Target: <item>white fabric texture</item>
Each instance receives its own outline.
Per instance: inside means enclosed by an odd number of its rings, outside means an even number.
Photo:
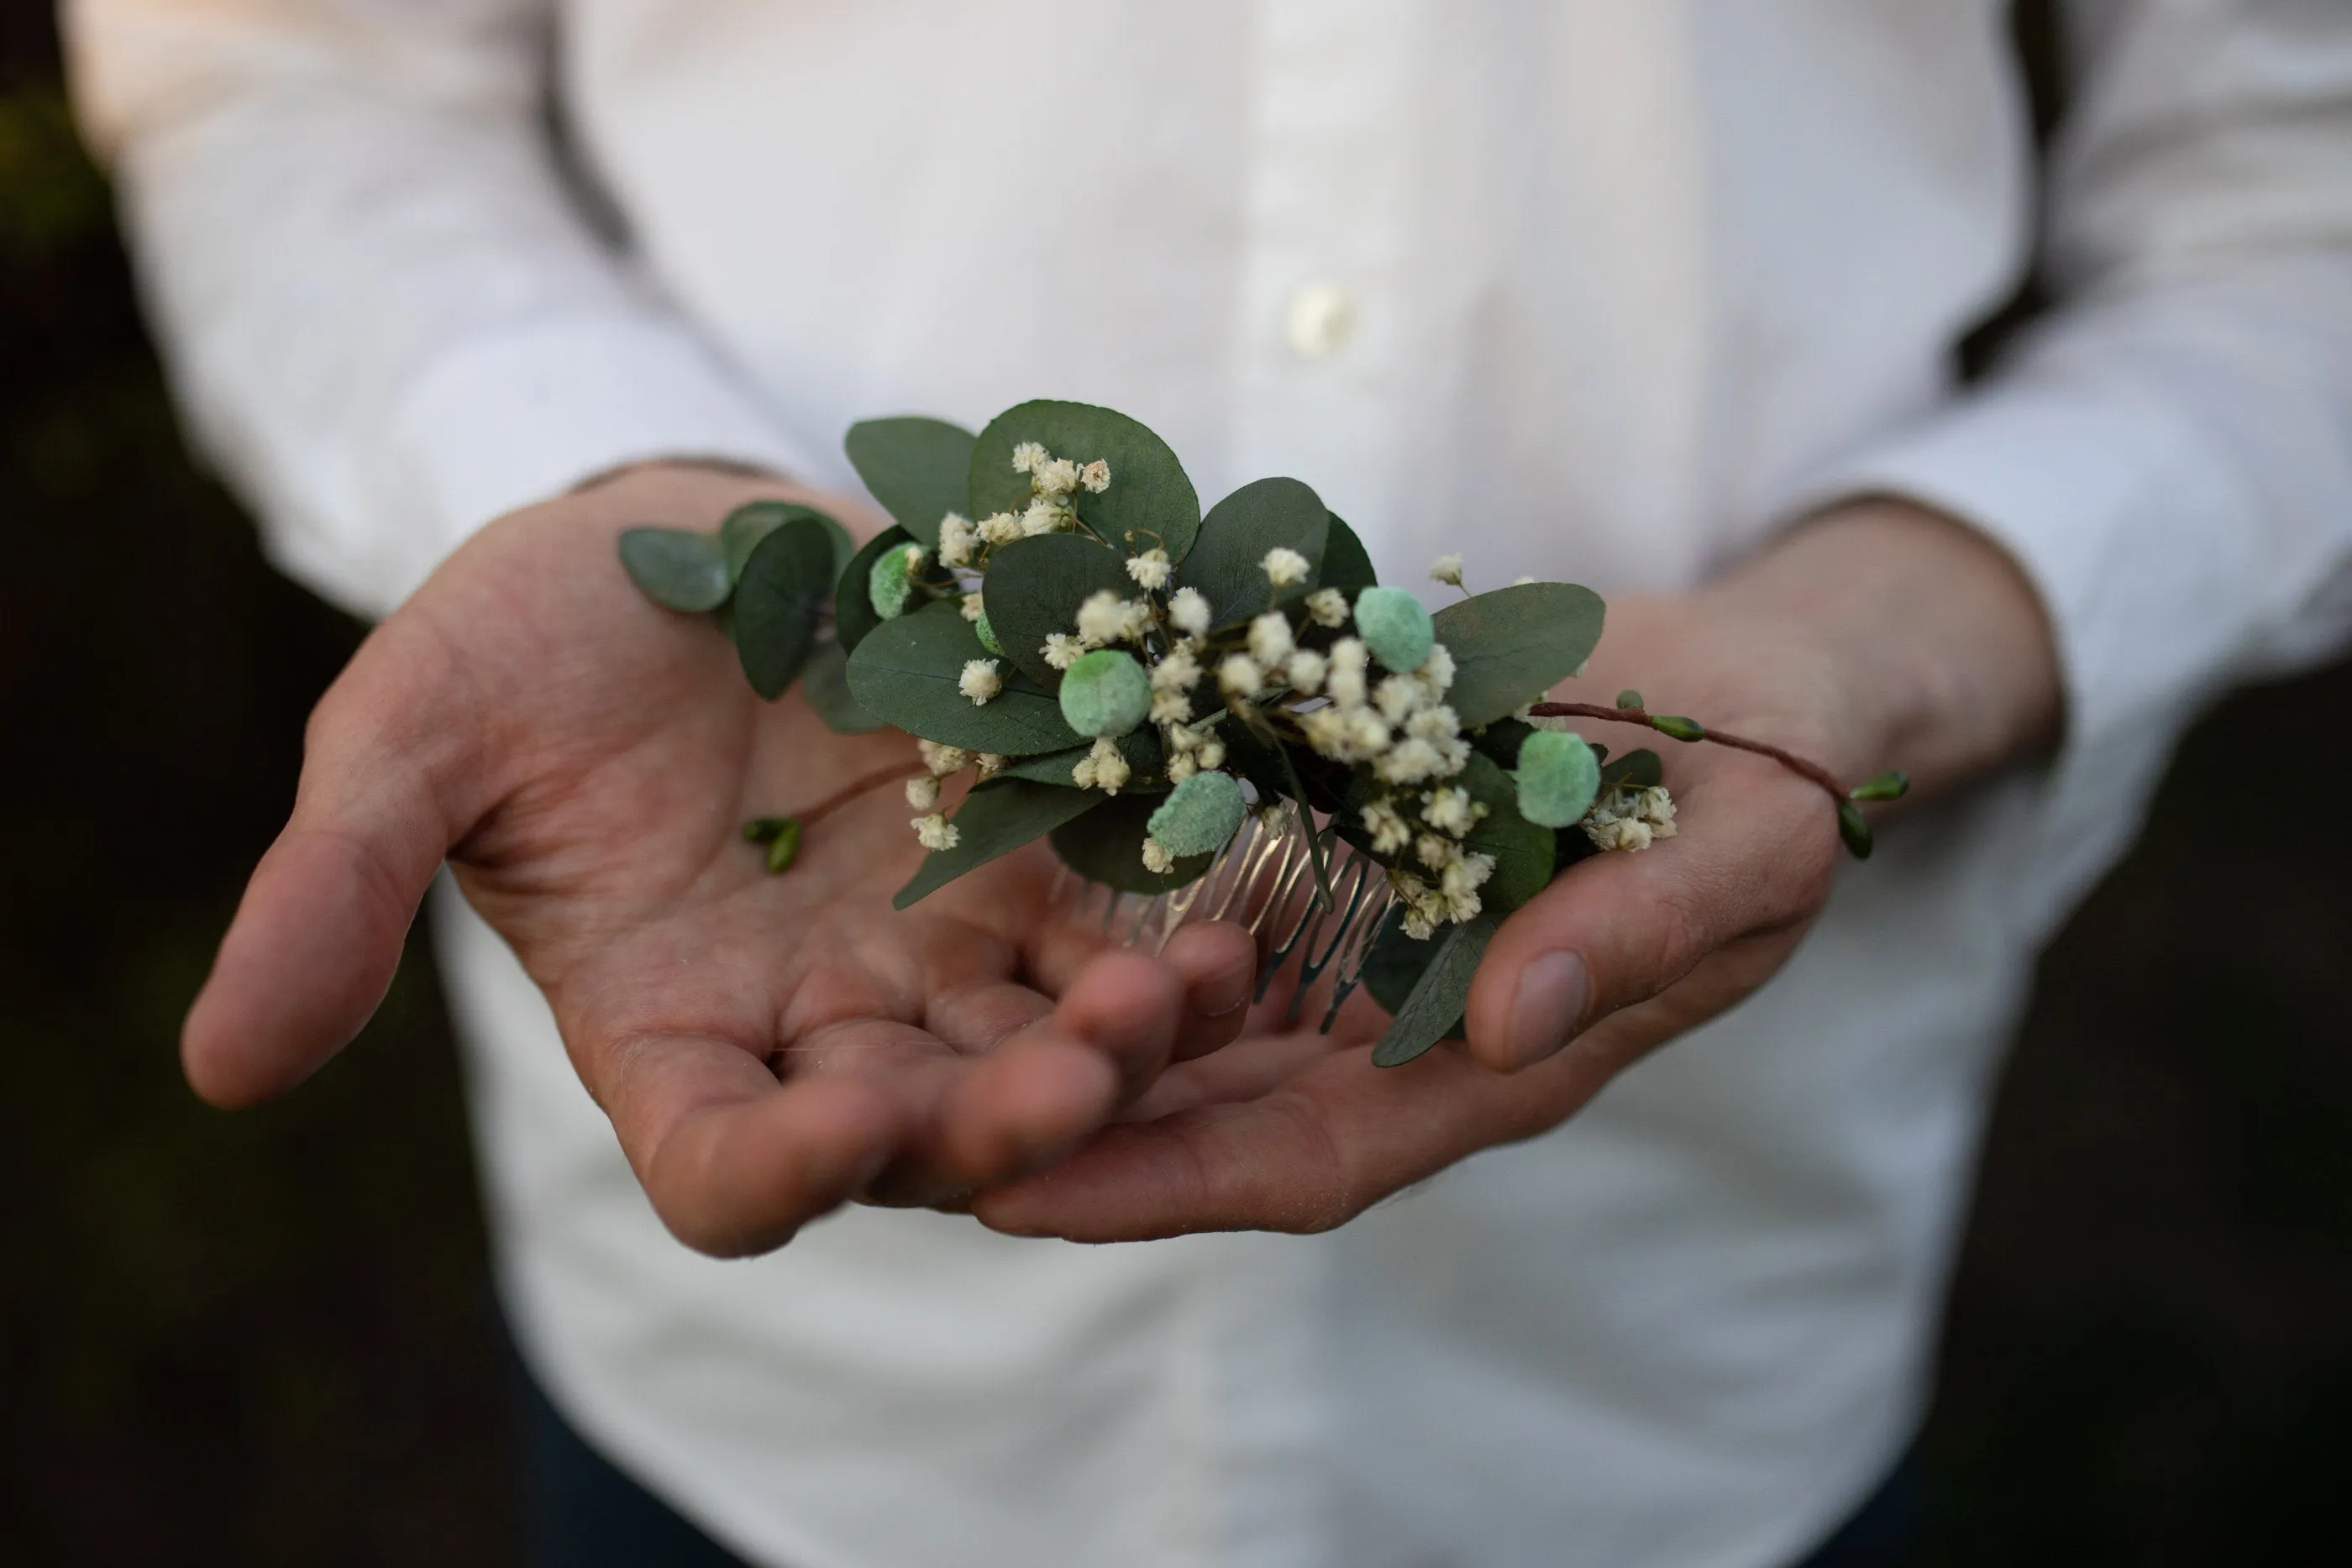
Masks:
[[[507,1303],[556,1402],[637,1476],[751,1560],[811,1568],[1083,1564],[1771,1568],[1806,1551],[1890,1462],[1916,1420],[1939,1293],[1991,1075],[2038,941],[2120,849],[2181,722],[2221,685],[2320,656],[2352,615],[2352,8],[2336,0],[2084,0],[2069,10],[2076,110],[2038,169],[1999,1],[1036,0],[986,5],[889,0],[76,0],[67,7],[81,112],[115,164],[174,373],[205,447],[257,507],[278,559],[340,603],[382,612],[489,516],[624,460],[668,452],[730,455],[848,487],[838,435],[861,415],[919,410],[972,422],[1032,395],[1109,402],[1162,431],[1211,498],[1265,473],[1307,478],[1402,580],[1454,549],[1487,584],[1528,571],[1614,590],[1688,585],[1809,507],[1873,490],[1919,497],[1977,525],[2017,555],[2057,623],[2071,722],[2062,759],[1896,826],[1764,994],[1641,1065],[1553,1135],[1479,1157],[1326,1238],[1220,1236],[1097,1250],[1008,1240],[940,1216],[852,1211],[752,1263],[701,1260],[662,1234],[511,956],[452,897],[441,908]],[[1958,385],[1953,345],[2038,263],[2057,307],[1994,374]]]

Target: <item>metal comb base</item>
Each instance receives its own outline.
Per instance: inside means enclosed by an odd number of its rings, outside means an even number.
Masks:
[[[1332,828],[1313,829],[1295,804],[1287,800],[1252,816],[1199,879],[1172,892],[1153,895],[1119,892],[1061,868],[1052,895],[1091,919],[1098,904],[1101,929],[1127,946],[1159,954],[1175,932],[1190,923],[1225,920],[1243,925],[1257,941],[1260,957],[1254,999],[1262,1003],[1277,977],[1288,970],[1290,991],[1283,1012],[1286,1024],[1296,1024],[1308,995],[1328,974],[1331,988],[1318,1030],[1328,1032],[1343,1002],[1361,982],[1364,964],[1397,899],[1381,867],[1340,840]],[[1324,851],[1334,903],[1328,908],[1317,894],[1308,835],[1315,831]]]

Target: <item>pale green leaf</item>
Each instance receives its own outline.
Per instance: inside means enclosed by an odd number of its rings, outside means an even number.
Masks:
[[[1588,589],[1570,584],[1538,582],[1513,585],[1449,605],[1434,615],[1436,637],[1453,654],[1456,673],[1446,699],[1466,729],[1498,721],[1581,670],[1602,632],[1603,601]]]
[[[648,527],[625,529],[618,536],[618,551],[623,564],[638,588],[655,601],[675,611],[692,613],[714,611],[728,600],[731,580],[718,539],[712,535],[671,528]]]

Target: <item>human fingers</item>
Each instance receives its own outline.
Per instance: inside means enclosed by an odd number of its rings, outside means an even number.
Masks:
[[[1491,1069],[1513,1072],[1544,1060],[1598,1020],[1663,993],[1723,946],[1750,935],[1802,926],[1825,901],[1836,864],[1836,840],[1831,818],[1810,786],[1741,758],[1712,773],[1681,802],[1678,835],[1642,852],[1605,853],[1580,862],[1503,924],[1483,959],[1465,1009],[1470,1053]]]
[[[1157,956],[1178,975],[1183,988],[1171,1060],[1185,1061],[1219,1049],[1235,1038],[1245,1022],[1257,962],[1256,944],[1244,928],[1232,922],[1206,921],[1185,925],[1171,936]],[[1024,967],[1042,990],[1058,995],[1103,954],[1121,951],[1118,926],[1056,908],[1034,924],[1024,942]]]
[[[296,805],[284,831],[256,869],[205,984],[183,1025],[182,1051],[185,1074],[200,1097],[225,1107],[256,1103],[295,1085],[357,1035],[387,989],[420,899],[446,852],[481,810],[477,733],[446,651],[397,620],[373,634],[311,716]]]

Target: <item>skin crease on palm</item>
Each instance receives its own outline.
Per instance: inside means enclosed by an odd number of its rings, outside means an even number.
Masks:
[[[1470,1154],[1557,1126],[1639,1056],[1748,996],[1787,959],[1828,894],[1839,852],[1827,800],[1762,758],[1664,742],[1682,833],[1647,851],[1584,861],[1504,925],[1480,970],[1468,1008],[1469,1038],[1396,1071],[1369,1065],[1385,1015],[1360,996],[1328,1037],[1244,1011],[1254,953],[1234,926],[1188,928],[1153,961],[1050,909],[1051,852],[1034,845],[897,913],[887,900],[919,858],[898,789],[880,788],[812,829],[791,873],[769,878],[737,833],[745,817],[797,810],[912,753],[905,737],[836,737],[795,697],[759,704],[709,623],[653,608],[612,567],[614,533],[633,522],[708,527],[736,503],[791,487],[687,465],[653,465],[493,524],[376,632],[315,714],[294,818],[258,870],[183,1039],[190,1081],[215,1103],[245,1104],[291,1087],[357,1031],[383,993],[420,894],[446,855],[469,901],[506,936],[551,999],[569,1051],[665,1221],[688,1244],[728,1255],[770,1249],[841,1202],[934,1203],[1012,1233],[1128,1240],[1217,1228],[1324,1229]],[[1961,526],[1899,502],[1866,502],[1816,519],[1706,591],[1612,604],[1608,632],[1575,696],[1639,685],[1658,707],[1789,745],[1849,779],[1904,765],[1926,799],[2040,746],[2057,724],[2056,663],[2039,601],[2008,558]],[[1583,732],[1621,750],[1658,737],[1602,724]],[[813,496],[861,532],[881,525],[856,505]],[[1588,984],[1562,983],[1560,953],[1577,954]]]

